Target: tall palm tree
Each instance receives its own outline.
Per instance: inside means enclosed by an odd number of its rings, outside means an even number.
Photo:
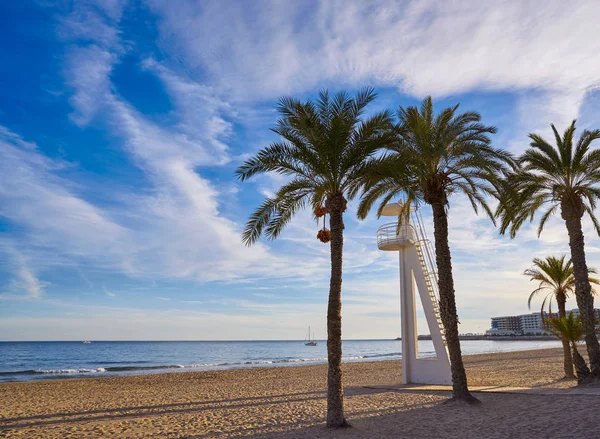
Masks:
[[[363,194],[358,213],[359,217],[365,218],[375,202],[381,198],[378,214],[391,199],[398,196],[406,197],[400,216],[407,218],[412,205],[424,202],[432,207],[433,214],[436,260],[438,275],[440,310],[450,357],[453,387],[453,400],[477,403],[477,399],[470,394],[461,354],[458,327],[458,320],[448,234],[448,216],[449,198],[452,194],[463,193],[469,199],[476,212],[480,205],[493,220],[493,216],[483,197],[493,189],[490,184],[513,161],[509,153],[491,147],[490,134],[496,133],[496,128],[482,124],[480,115],[475,112],[457,113],[458,105],[445,109],[435,116],[432,100],[429,96],[422,103],[420,109],[416,107],[400,108],[398,113],[397,142],[388,147],[388,152],[385,156],[372,159],[363,176]]]
[[[362,117],[365,107],[375,99],[376,95],[372,89],[364,89],[352,97],[343,91],[332,97],[326,92],[321,92],[315,101],[301,102],[293,98],[282,98],[277,108],[280,117],[273,131],[283,139],[271,144],[240,166],[235,174],[243,181],[259,173],[274,172],[290,177],[290,181],[281,187],[273,197],[267,199],[251,216],[243,233],[243,242],[252,245],[263,233],[270,239],[276,238],[297,212],[306,206],[311,206],[317,216],[325,212],[330,215],[330,234],[331,272],[327,318],[328,338],[327,342],[328,358],[327,427],[342,427],[347,425],[343,409],[343,395],[341,361],[341,301],[343,236],[344,224],[343,217],[348,201],[356,194],[349,190],[356,182],[367,159],[394,140],[393,127],[393,115],[386,110],[367,118]]]
[[[520,169],[507,178],[505,185],[500,186],[500,203],[496,214],[501,220],[501,233],[509,231],[512,238],[527,219],[533,220],[536,213],[544,207],[538,228],[539,237],[548,219],[559,210],[568,232],[570,249],[575,279],[575,295],[582,321],[592,374],[600,379],[600,348],[595,331],[595,320],[592,291],[586,259],[581,219],[586,214],[590,217],[598,234],[600,235],[600,224],[593,212],[600,197],[600,149],[590,150],[591,143],[600,137],[600,130],[584,131],[576,143],[574,138],[576,121],[574,120],[561,137],[555,126],[551,125],[554,134],[556,145],[552,145],[539,135],[533,133],[529,134],[531,148],[527,149],[518,160]]]
[[[590,371],[583,358],[579,353],[576,344],[582,337],[584,333],[581,318],[580,316],[575,317],[571,311],[569,315],[557,318],[552,318],[547,320],[551,331],[558,337],[569,342],[571,346],[574,364],[577,371],[577,376],[580,383],[586,379],[590,375]]]

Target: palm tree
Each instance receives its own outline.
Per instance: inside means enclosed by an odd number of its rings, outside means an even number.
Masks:
[[[538,288],[531,292],[528,301],[528,307],[531,308],[532,299],[538,294],[542,292],[546,294],[541,306],[541,313],[543,319],[545,306],[548,302],[548,311],[551,316],[551,303],[553,299],[556,300],[559,318],[566,317],[566,302],[568,295],[575,289],[575,279],[573,275],[573,269],[571,260],[565,261],[565,255],[559,258],[550,256],[544,259],[533,258],[533,268],[525,270],[524,275],[530,277],[530,280],[539,282]],[[567,378],[574,378],[572,357],[569,342],[566,338],[562,338],[564,363],[564,370]]]
[[[243,233],[243,242],[251,246],[263,233],[270,239],[276,238],[297,212],[308,205],[312,207],[317,217],[325,213],[330,215],[330,233],[319,233],[319,239],[330,240],[331,272],[327,318],[328,338],[327,342],[328,358],[327,427],[342,427],[347,425],[343,409],[343,395],[341,361],[341,300],[343,233],[344,228],[343,215],[346,210],[348,200],[356,194],[349,190],[354,186],[367,159],[394,140],[393,125],[393,115],[386,110],[365,119],[361,117],[367,105],[375,99],[376,95],[372,89],[364,89],[352,97],[341,91],[331,98],[327,92],[321,92],[315,101],[301,102],[293,98],[281,98],[277,110],[281,116],[273,130],[283,139],[269,145],[237,169],[236,174],[243,181],[259,173],[274,172],[290,177],[290,181],[281,187],[273,197],[269,198],[251,215]]]
[[[448,234],[448,215],[449,196],[458,193],[466,195],[475,210],[481,206],[493,220],[493,216],[483,197],[492,190],[490,183],[513,161],[509,153],[492,148],[489,135],[496,132],[496,128],[480,124],[481,116],[475,112],[457,113],[458,105],[445,109],[435,116],[432,100],[429,96],[422,103],[420,109],[416,107],[400,108],[398,113],[397,142],[388,147],[389,152],[385,156],[372,159],[363,176],[363,194],[358,213],[360,218],[365,218],[375,202],[381,198],[378,214],[391,199],[401,195],[405,197],[400,217],[407,219],[411,206],[424,202],[432,206],[433,214],[436,260],[438,275],[440,310],[450,357],[453,387],[453,399],[475,403],[479,401],[469,393],[466,374],[462,360],[458,329],[458,320]]]
[[[576,343],[581,339],[584,334],[584,331],[581,318],[580,316],[575,317],[571,311],[569,315],[557,318],[552,318],[547,320],[551,331],[558,337],[569,342],[572,349],[573,360],[577,373],[579,384],[583,381],[590,375],[590,371],[583,358],[578,352]]]
[[[538,226],[539,237],[548,219],[559,209],[567,229],[575,280],[575,295],[584,328],[586,345],[592,373],[596,378],[600,378],[600,346],[596,337],[593,299],[586,260],[581,219],[585,213],[590,217],[598,234],[600,235],[600,224],[593,212],[600,197],[600,150],[590,150],[591,143],[600,137],[600,130],[584,131],[575,145],[574,137],[576,120],[574,120],[561,137],[555,126],[551,125],[554,134],[556,145],[552,145],[537,134],[529,134],[531,148],[527,149],[518,160],[520,169],[507,178],[504,185],[498,187],[500,202],[496,215],[501,219],[501,233],[510,232],[510,236],[514,237],[521,226],[527,219],[533,220],[539,209],[545,209]]]

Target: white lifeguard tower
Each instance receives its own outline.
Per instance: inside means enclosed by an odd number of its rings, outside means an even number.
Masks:
[[[377,246],[382,251],[399,251],[400,279],[401,328],[402,356],[402,375],[404,384],[414,383],[447,385],[451,384],[450,364],[445,339],[443,326],[439,314],[439,303],[437,273],[432,246],[426,235],[421,214],[418,209],[411,209],[408,221],[398,219],[402,208],[402,203],[390,203],[383,208],[381,216],[396,216],[396,221],[380,226],[377,235]],[[415,295],[415,285],[420,298],[436,354],[436,358],[419,358]]]

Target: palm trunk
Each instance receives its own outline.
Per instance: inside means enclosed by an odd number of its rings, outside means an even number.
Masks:
[[[341,319],[342,258],[343,252],[343,213],[345,209],[346,202],[342,195],[327,198],[326,206],[330,214],[331,242],[331,272],[327,319],[328,340],[327,338],[328,362],[327,416],[326,427],[340,428],[348,425],[344,416],[341,360],[342,356]]]
[[[459,336],[457,311],[452,270],[451,255],[448,240],[448,223],[444,203],[432,203],[433,214],[436,260],[438,272],[438,282],[440,298],[440,313],[445,332],[446,341],[450,358],[453,392],[453,400],[464,401],[470,403],[475,403],[480,401],[471,395],[468,389],[467,378],[462,358]]]
[[[582,383],[590,374],[590,371],[583,358],[579,353],[576,346],[575,341],[572,345],[573,355],[574,364],[577,371],[577,375],[578,383]]]
[[[562,338],[564,370],[566,378],[570,379],[574,379],[575,377],[573,369],[573,360],[571,350],[569,345],[569,341],[563,336]],[[566,295],[562,292],[556,294],[556,299],[558,307],[558,314],[559,318],[566,317]],[[549,318],[553,318],[550,315]]]
[[[580,313],[589,360],[591,372],[596,378],[600,378],[600,347],[595,330],[595,317],[593,301],[589,279],[584,246],[584,237],[581,224],[581,215],[572,207],[566,203],[562,203],[561,209],[562,216],[566,223],[567,230],[569,235],[569,242],[576,284],[575,291],[576,300]]]

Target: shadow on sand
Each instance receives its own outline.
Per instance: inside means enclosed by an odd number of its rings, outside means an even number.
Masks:
[[[196,439],[215,437],[250,436],[261,439],[290,438],[321,438],[336,439],[393,437],[398,438],[551,438],[575,437],[579,439],[598,438],[597,416],[593,416],[600,401],[599,396],[579,395],[550,396],[527,394],[477,394],[484,404],[477,406],[444,405],[438,396],[448,396],[448,392],[428,392],[406,389],[401,390],[363,387],[345,388],[346,397],[389,392],[423,395],[424,399],[407,401],[396,406],[385,406],[377,409],[346,411],[353,428],[338,430],[331,430],[324,427],[324,413],[302,419],[280,419],[252,429],[247,425],[231,425],[218,431],[202,430],[201,425],[198,432],[173,437]],[[238,398],[206,400],[172,404],[131,406],[104,410],[61,412],[43,415],[17,417],[0,419],[0,435],[10,434],[21,429],[103,421],[158,417],[176,414],[284,404],[325,400],[325,391]],[[577,419],[576,423],[567,421]]]

